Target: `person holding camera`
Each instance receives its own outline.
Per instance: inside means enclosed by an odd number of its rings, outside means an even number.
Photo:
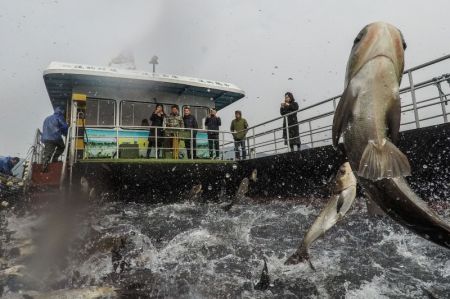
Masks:
[[[216,115],[216,111],[213,107],[210,111],[210,115],[206,118],[205,123],[205,125],[208,131],[207,133],[208,137],[208,144],[210,156],[211,159],[214,159],[214,150],[215,152],[215,158],[219,160],[219,128],[221,125],[221,118]]]
[[[290,114],[283,118],[283,137],[285,140],[285,144],[290,146],[290,151],[294,151],[294,145],[296,145],[299,152],[301,143],[299,133],[299,129],[297,117],[297,113],[292,113],[299,109],[298,103],[296,102],[292,93],[287,91],[285,94],[285,100],[281,104],[280,110],[280,114],[283,115]],[[287,124],[285,123],[287,118]]]
[[[147,152],[147,158],[150,158],[151,150],[152,148],[159,149],[155,153],[155,157],[162,158],[163,134],[163,127],[164,119],[166,116],[163,107],[163,105],[158,103],[155,108],[150,118],[151,123],[152,127],[156,127],[150,130],[150,135],[148,139],[149,140],[149,144]]]

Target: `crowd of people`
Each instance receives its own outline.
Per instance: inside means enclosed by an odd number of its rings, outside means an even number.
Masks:
[[[154,111],[149,118],[142,121],[142,126],[151,126],[148,141],[147,158],[150,158],[153,149],[155,157],[163,158],[164,150],[169,150],[172,158],[176,159],[180,158],[180,142],[184,140],[187,158],[197,159],[197,136],[199,125],[189,106],[183,107],[183,115],[180,115],[178,105],[172,105],[170,113],[166,115],[163,104],[156,104]],[[44,122],[41,140],[44,144],[43,163],[43,172],[47,170],[49,163],[56,162],[63,152],[65,147],[63,137],[67,135],[68,125],[64,117],[64,110],[60,107],[56,107],[53,114],[47,117]],[[283,117],[283,136],[285,144],[289,147],[290,151],[299,150],[301,145],[297,113],[299,106],[291,92],[286,92],[280,108],[280,113]],[[229,128],[234,140],[234,151],[236,160],[247,159],[247,149],[246,142],[249,125],[246,119],[242,117],[242,112],[237,110]],[[221,119],[214,108],[211,108],[204,124],[207,131],[209,158],[214,159],[220,159],[219,134]],[[10,175],[11,168],[18,162],[18,158],[2,157],[0,161],[0,173]],[[181,129],[193,129],[191,130],[179,130]]]
[[[191,107],[185,106],[183,110],[183,116],[179,116],[178,106],[174,104],[171,108],[171,112],[168,116],[164,112],[163,105],[157,104],[150,118],[152,127],[159,127],[152,129],[149,138],[149,146],[147,152],[147,157],[150,157],[151,151],[156,149],[167,148],[172,149],[172,158],[178,158],[179,154],[179,141],[184,141],[188,159],[197,159],[197,135],[199,127],[195,116],[191,114]],[[296,112],[299,108],[298,104],[291,92],[286,92],[284,100],[281,104],[280,113],[283,117],[283,136],[285,144],[289,146],[290,151],[300,151],[301,144],[297,114]],[[234,141],[235,160],[246,159],[247,155],[246,139],[249,126],[247,120],[242,117],[242,111],[236,110],[234,118],[231,123],[230,128]],[[220,155],[219,142],[219,132],[222,121],[213,107],[204,121],[207,132],[209,155],[210,159],[219,159]],[[182,134],[182,130],[175,130],[170,128],[185,128],[192,129],[187,136]],[[159,150],[157,156],[162,157]],[[165,145],[162,140],[166,140]]]

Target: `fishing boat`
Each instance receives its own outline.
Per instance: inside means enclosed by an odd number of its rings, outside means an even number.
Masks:
[[[248,155],[246,160],[234,160],[232,131],[219,130],[219,158],[213,160],[209,159],[207,129],[203,124],[212,106],[220,110],[244,97],[245,93],[235,85],[216,81],[130,70],[54,62],[44,72],[44,80],[53,107],[65,107],[70,128],[62,161],[51,164],[49,173],[41,173],[42,147],[38,128],[30,160],[32,171],[28,172],[30,186],[76,189],[84,188],[125,198],[151,200],[186,197],[193,190],[204,198],[234,194],[242,179],[257,171],[258,179],[249,186],[249,193],[259,197],[320,195],[329,177],[333,175],[339,165],[336,152],[331,145],[331,124],[340,94],[294,111],[299,115],[300,135],[303,151],[293,152],[289,150],[289,138],[283,138],[283,120],[290,115],[280,116],[252,126],[247,129],[246,144]],[[450,74],[444,73],[450,58],[449,54],[405,70],[400,93],[402,108],[401,136],[399,146],[408,156],[414,174],[409,181],[421,196],[446,197],[449,191],[448,181],[449,158],[443,154],[448,148],[448,137],[450,133],[448,105],[450,93]],[[155,127],[141,124],[151,115],[156,103],[163,103],[166,113],[174,103],[182,108],[189,105],[199,124],[199,129],[180,129],[178,136],[180,141],[176,149],[165,144],[162,149],[168,154],[161,158],[152,150],[150,157],[146,157],[149,139]],[[192,138],[195,134],[198,159],[188,159],[183,140]],[[424,184],[437,184],[438,188],[427,188]],[[436,175],[442,179],[435,181]]]
[[[211,108],[220,110],[244,97],[245,92],[233,84],[211,80],[141,71],[56,62],[52,62],[44,72],[44,80],[53,108],[64,107],[69,128],[63,162],[50,163],[48,172],[42,173],[42,152],[43,146],[40,141],[40,129],[36,132],[32,181],[39,185],[72,187],[86,181],[93,186],[105,186],[101,189],[112,191],[119,185],[127,189],[137,189],[142,190],[142,186],[151,186],[152,190],[169,193],[178,192],[175,187],[181,185],[189,189],[192,185],[201,184],[200,173],[208,173],[210,179],[202,185],[207,186],[218,180],[216,175],[222,175],[226,168],[232,169],[233,162],[222,158],[224,153],[212,160],[208,148],[208,131],[204,124]],[[198,129],[171,129],[171,136],[154,134],[156,128],[149,125],[151,116],[157,104],[162,104],[165,112],[169,114],[172,106],[177,105],[181,114],[184,107],[190,107],[191,113],[196,119],[199,125]],[[196,157],[187,158],[184,140],[196,138]],[[153,150],[148,147],[151,138],[162,138],[164,142],[156,142]],[[219,140],[224,144],[226,132],[219,131]],[[176,146],[168,146],[166,141],[176,138]],[[155,153],[164,152],[162,156]]]

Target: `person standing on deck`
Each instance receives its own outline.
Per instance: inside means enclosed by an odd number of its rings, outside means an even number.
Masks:
[[[239,147],[242,149],[242,158],[246,160],[246,145],[245,140],[247,132],[248,124],[246,120],[247,119],[242,118],[242,114],[241,111],[237,110],[236,112],[235,110],[235,119],[231,122],[230,131],[233,132],[235,155],[235,157],[238,161],[241,157]]]
[[[291,113],[291,114],[283,118],[283,136],[286,145],[289,145],[290,151],[294,151],[294,145],[296,145],[299,152],[301,143],[299,133],[299,129],[297,117],[297,113],[292,113],[296,111],[300,108],[294,98],[293,94],[290,92],[285,92],[285,100],[281,103],[280,112],[281,115],[285,115]],[[287,118],[287,124],[285,123]]]
[[[191,157],[191,144],[192,146],[192,155],[193,159],[196,159],[196,139],[197,131],[195,130],[188,130],[189,137],[184,139],[188,159],[192,158]],[[198,124],[196,118],[191,114],[191,110],[189,106],[185,106],[184,109],[184,114],[183,119],[185,128],[197,129],[198,128]]]
[[[184,128],[184,124],[183,119],[179,114],[178,105],[171,105],[171,111],[170,115],[166,117],[166,128],[165,132],[168,139],[168,146],[169,150],[172,150],[172,157],[175,159],[179,159],[179,140],[180,130],[170,129],[171,128]]]
[[[17,157],[12,157],[6,156],[8,157],[0,157],[0,174],[2,174],[8,176],[13,176],[12,170],[17,163],[18,163],[20,159]]]
[[[206,118],[205,123],[205,125],[208,131],[207,133],[208,137],[208,145],[209,149],[210,157],[212,160],[214,157],[214,150],[215,152],[215,159],[219,159],[219,128],[221,125],[221,118],[216,115],[216,111],[213,107],[210,111],[210,115]]]
[[[161,149],[163,144],[163,126],[165,115],[164,110],[162,104],[156,104],[155,110],[153,112],[150,118],[152,128],[153,127],[158,127],[150,129],[149,144],[147,151],[147,158],[150,158],[151,149],[155,147],[158,149],[155,153],[155,157],[161,158],[161,153],[162,153]]]
[[[43,166],[42,171],[45,172],[48,170],[48,166],[50,162],[57,162],[59,157],[64,151],[65,145],[62,136],[67,136],[68,129],[68,125],[64,118],[64,109],[60,107],[55,107],[54,114],[49,116],[44,120],[42,133],[41,140],[44,144],[43,162]]]

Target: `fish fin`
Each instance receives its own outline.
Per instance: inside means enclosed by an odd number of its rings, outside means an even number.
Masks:
[[[342,94],[339,102],[334,114],[332,130],[332,134],[333,146],[337,147],[340,138],[342,134],[343,130],[347,124],[352,114],[353,106],[356,100],[357,96],[352,94],[352,93],[348,85]]]
[[[309,261],[309,254],[307,248],[302,246],[303,247],[298,248],[298,250],[287,259],[284,264],[287,265],[292,265],[307,261]],[[313,266],[312,268],[315,270]],[[309,265],[312,266],[312,264]]]
[[[362,155],[359,166],[358,175],[361,177],[372,180],[377,180],[385,178],[390,178],[408,176],[411,174],[411,169],[407,158],[396,146],[387,139],[383,139],[383,144],[377,144],[373,141],[369,141]]]
[[[388,133],[389,138],[391,139],[393,144],[398,144],[399,138],[400,121],[401,115],[401,104],[399,96],[398,95],[396,101],[395,99],[393,105],[388,111],[387,117]]]

